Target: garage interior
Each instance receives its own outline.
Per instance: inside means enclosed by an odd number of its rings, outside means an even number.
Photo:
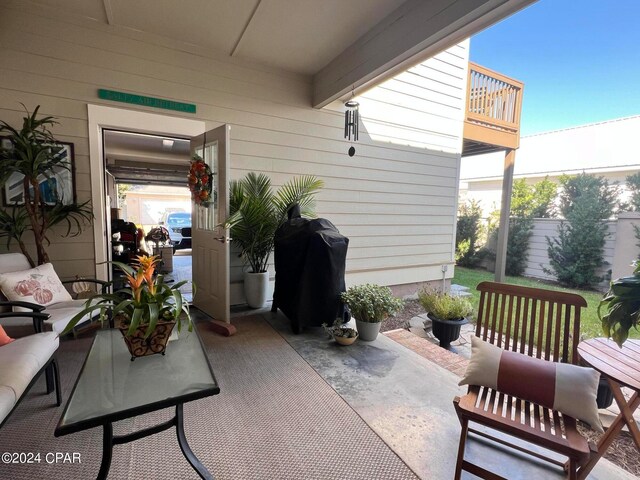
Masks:
[[[109,259],[120,260],[130,258],[136,253],[150,253],[160,255],[162,260],[160,271],[166,274],[167,281],[192,280],[192,260],[190,247],[176,249],[168,242],[158,241],[158,227],[162,226],[169,230],[172,226],[166,224],[168,214],[175,212],[191,212],[190,192],[187,186],[186,177],[190,162],[190,139],[153,135],[144,133],[114,130],[103,130],[103,140],[105,167],[105,183],[107,187],[107,205],[111,205],[107,217]],[[178,227],[169,240],[181,239]],[[183,293],[190,294],[192,288],[189,283],[182,288]],[[190,240],[181,244],[190,246]]]

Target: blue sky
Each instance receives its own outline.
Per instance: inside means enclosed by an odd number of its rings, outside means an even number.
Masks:
[[[628,116],[640,114],[640,0],[540,0],[539,2],[472,37],[470,55],[472,61],[524,82],[525,86],[521,127],[523,136],[541,132]]]

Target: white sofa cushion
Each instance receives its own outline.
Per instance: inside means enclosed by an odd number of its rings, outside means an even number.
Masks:
[[[59,340],[58,335],[53,332],[42,332],[17,339],[9,344],[0,347],[0,365],[3,365],[2,371],[7,370],[3,367],[17,362],[12,359],[19,355],[27,355],[30,359],[34,360],[37,368],[36,372],[43,367],[57,349],[59,345]],[[5,384],[0,381],[0,385]]]
[[[35,375],[46,363],[56,350],[59,344],[59,340],[56,333],[51,332],[45,332],[17,339],[13,342],[0,348],[0,364],[2,368],[0,372],[0,385],[10,388],[14,391],[16,399],[20,398]]]
[[[52,331],[58,333],[62,332],[72,318],[84,308],[86,303],[86,299],[76,299],[47,306],[43,313],[49,314],[51,317],[43,322],[43,331]],[[32,318],[9,317],[0,319],[0,322],[9,336],[16,337],[23,337],[34,333]],[[92,315],[94,316],[99,315],[99,310],[88,314],[78,323],[81,324],[91,319]]]
[[[61,282],[51,264],[47,263],[31,269],[4,273],[0,274],[0,288],[5,296],[12,301],[22,301],[34,303],[46,306],[56,303],[68,301],[73,299]]]
[[[0,347],[0,396],[0,422],[5,419],[34,377],[44,366],[59,346],[59,338],[55,332],[45,332],[20,338],[9,344]]]
[[[0,424],[11,411],[18,399],[15,396],[15,392],[11,388],[0,385]]]
[[[58,307],[56,304],[55,308],[48,308],[42,313],[48,313],[51,317],[44,321],[44,330],[56,332],[57,334],[61,333],[75,315],[81,311],[85,301],[78,301],[81,303],[77,306]],[[78,323],[80,324],[90,319],[92,315],[88,314]]]

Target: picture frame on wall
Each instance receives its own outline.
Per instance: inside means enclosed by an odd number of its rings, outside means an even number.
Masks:
[[[46,205],[55,205],[56,200],[60,200],[63,204],[68,205],[76,202],[76,197],[74,177],[75,172],[74,155],[74,144],[66,142],[59,142],[54,145],[62,148],[55,154],[62,159],[61,164],[53,169],[53,173],[48,177],[42,176],[39,178],[41,195],[44,199]],[[4,183],[2,190],[3,206],[17,206],[24,205],[24,186],[23,182],[24,176],[14,172]],[[11,150],[12,146],[11,139],[4,137],[0,137],[0,145],[3,150]]]

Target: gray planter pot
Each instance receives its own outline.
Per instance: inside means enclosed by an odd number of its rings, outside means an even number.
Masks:
[[[260,273],[244,272],[244,289],[246,300],[249,306],[253,308],[261,308],[266,304],[269,279],[269,272],[264,272]]]
[[[356,325],[359,335],[359,339],[365,341],[372,341],[376,340],[378,334],[381,326],[381,322],[374,323],[364,322],[356,319]]]

